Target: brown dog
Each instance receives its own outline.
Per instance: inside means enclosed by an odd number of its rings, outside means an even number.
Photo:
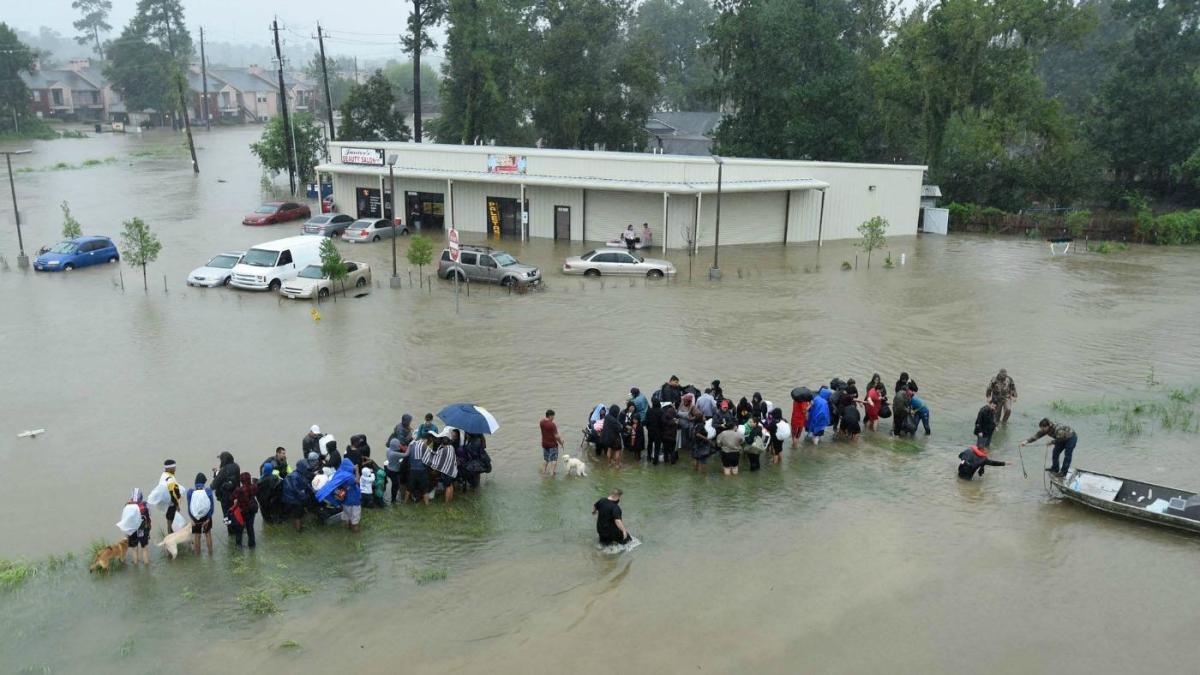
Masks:
[[[125,538],[118,542],[102,549],[97,554],[95,560],[89,569],[92,572],[101,571],[110,572],[110,565],[114,559],[124,561],[128,546],[128,542]]]

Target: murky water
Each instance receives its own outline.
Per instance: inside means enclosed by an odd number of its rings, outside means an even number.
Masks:
[[[219,532],[215,559],[184,557],[98,578],[78,559],[0,594],[0,671],[145,672],[174,661],[206,671],[272,668],[288,671],[608,672],[620,664],[637,672],[1115,672],[1187,668],[1197,657],[1194,571],[1200,540],[1097,515],[1045,496],[1039,446],[1025,449],[1028,481],[1017,466],[994,469],[983,481],[959,482],[953,471],[989,377],[1003,365],[1015,376],[1021,395],[1011,427],[994,440],[996,457],[1017,460],[1015,446],[1054,401],[1148,396],[1148,375],[1165,387],[1200,385],[1200,288],[1195,250],[1138,248],[1119,255],[1050,258],[1044,244],[959,236],[891,240],[896,269],[840,270],[853,247],[749,247],[721,251],[725,281],[706,282],[707,253],[673,285],[567,279],[555,267],[580,246],[504,242],[511,252],[548,270],[546,291],[520,296],[476,286],[456,304],[451,285],[411,290],[400,244],[402,290],[388,290],[389,245],[342,246],[346,257],[371,263],[379,285],[369,296],[324,303],[315,322],[308,304],[260,294],[186,288],[183,276],[214,253],[293,233],[297,227],[243,228],[239,217],[258,202],[258,172],[246,150],[257,129],[198,133],[203,174],[193,180],[172,134],[39,142],[19,167],[117,157],[96,167],[17,174],[28,249],[57,239],[60,200],[67,198],[86,232],[117,235],[123,218],[142,216],[165,244],[145,293],[136,270],[107,267],[51,276],[0,270],[0,431],[1,557],[39,560],[109,538],[130,487],[152,488],[164,457],[178,459],[182,477],[209,470],[226,448],[248,468],[282,444],[296,457],[304,430],[315,422],[341,439],[365,432],[377,449],[404,411],[418,415],[464,399],[489,407],[504,426],[490,443],[496,466],[483,491],[447,505],[368,512],[360,537],[337,529],[267,530],[254,554],[232,552]],[[757,391],[782,404],[792,386],[880,372],[890,386],[901,369],[913,373],[933,411],[934,434],[909,445],[880,436],[788,452],[783,466],[730,479],[673,468],[591,469],[587,480],[541,479],[536,421],[552,406],[570,446],[592,404],[620,400],[631,384],[650,390],[673,373],[698,384],[718,377],[734,398]],[[1194,434],[1164,431],[1152,422],[1133,439],[1112,435],[1102,418],[1066,418],[1082,435],[1075,464],[1183,487],[1199,487]],[[612,484],[624,488],[626,520],[645,544],[625,556],[604,556],[594,549],[590,504]],[[262,591],[279,612],[257,617],[238,598]],[[6,205],[3,253],[13,265],[15,241]],[[15,434],[40,426],[47,434],[30,441]]]

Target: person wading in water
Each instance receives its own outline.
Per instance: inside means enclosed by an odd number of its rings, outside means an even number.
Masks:
[[[1047,418],[1043,418],[1039,423],[1039,428],[1036,434],[1019,445],[1023,447],[1045,436],[1049,436],[1053,440],[1047,445],[1053,447],[1051,466],[1045,470],[1061,477],[1065,477],[1070,467],[1074,450],[1077,443],[1077,434],[1067,425],[1053,423]],[[1059,456],[1065,452],[1062,466],[1059,470]]]
[[[1006,424],[1011,414],[1012,402],[1018,398],[1014,380],[1008,376],[1006,369],[1001,368],[995,377],[991,380],[985,393],[987,400],[996,405],[995,416],[997,424]]]
[[[608,496],[597,501],[594,505],[592,513],[597,517],[596,524],[600,545],[625,544],[630,542],[631,537],[622,519],[622,513],[619,503],[623,494],[621,489],[613,489]]]

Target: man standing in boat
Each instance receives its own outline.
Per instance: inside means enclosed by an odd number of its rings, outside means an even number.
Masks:
[[[1052,439],[1048,446],[1053,446],[1051,466],[1045,470],[1060,477],[1065,477],[1070,467],[1074,450],[1077,444],[1077,434],[1067,425],[1055,423],[1044,417],[1039,423],[1039,428],[1036,434],[1019,445],[1023,447],[1043,437],[1048,436]],[[1064,455],[1061,471],[1059,467],[1060,453]]]
[[[995,415],[997,424],[1006,424],[1010,416],[1012,403],[1018,397],[1014,381],[1007,373],[1006,369],[1001,368],[995,377],[991,380],[985,393],[987,401],[996,404]]]

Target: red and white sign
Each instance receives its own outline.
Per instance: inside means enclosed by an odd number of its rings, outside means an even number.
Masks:
[[[453,226],[448,232],[450,258],[454,262],[459,262],[460,258],[460,250],[459,237],[457,231]]]
[[[384,153],[383,149],[350,147],[341,147],[341,163],[348,164],[378,166],[384,166]]]

